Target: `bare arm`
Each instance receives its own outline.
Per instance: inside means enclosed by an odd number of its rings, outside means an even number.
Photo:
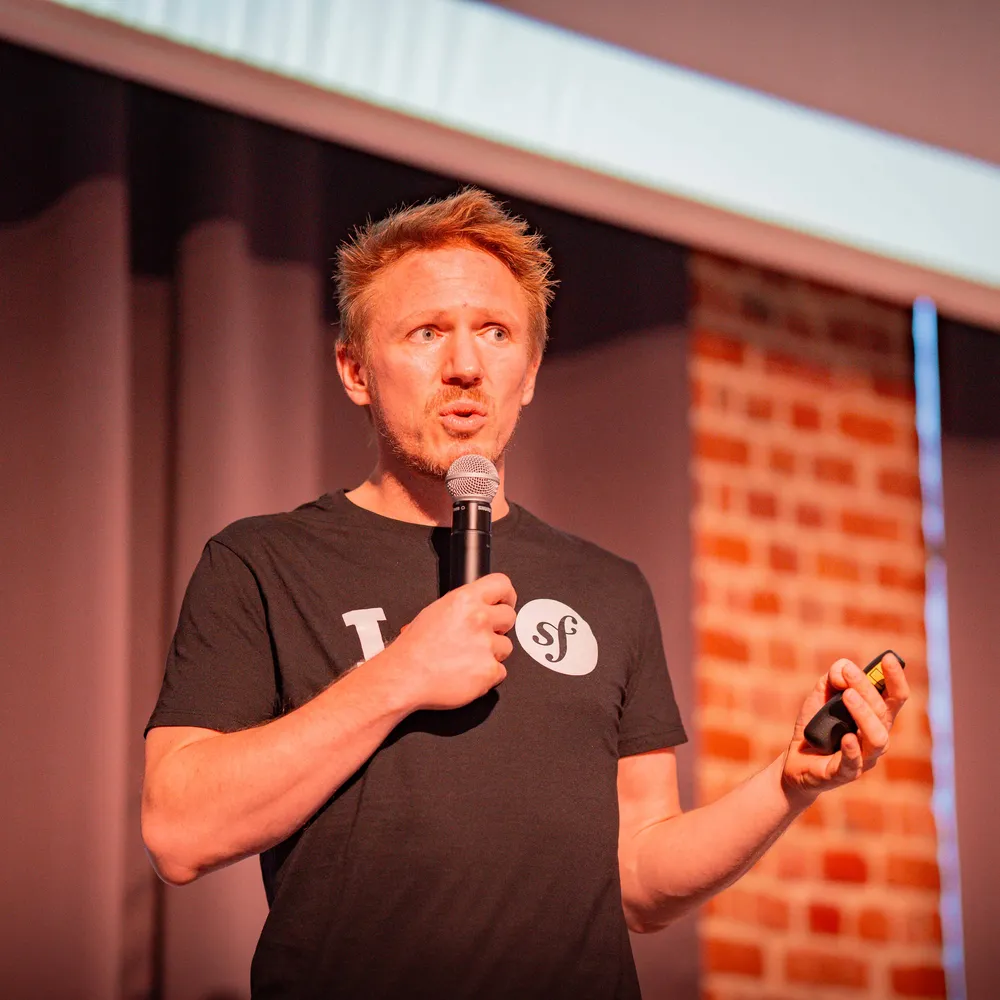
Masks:
[[[620,844],[622,891],[627,922],[631,930],[645,932],[659,929],[737,880],[759,859],[807,804],[792,804],[781,787],[782,757],[712,804],[682,814],[678,804],[675,813],[665,808],[659,817],[647,816],[645,822],[629,834],[630,843]],[[635,797],[635,785],[654,782],[676,801],[676,765],[673,749],[623,758],[619,766],[619,798]]]
[[[496,573],[447,595],[424,610],[400,638],[381,653],[354,669],[307,704],[260,727],[227,734],[193,727],[164,727],[151,730],[147,738],[142,810],[143,839],[155,868],[164,880],[177,885],[276,844],[298,829],[365,762],[399,722],[416,709],[447,709],[466,704],[501,682],[506,674],[502,662],[513,648],[504,634],[513,625],[516,596],[507,577]]]
[[[620,817],[619,859],[624,909],[629,928],[639,931],[657,930],[741,877],[765,852],[798,815],[823,791],[855,780],[873,766],[886,747],[893,720],[908,696],[908,687],[901,668],[893,658],[883,660],[888,696],[885,702],[855,665],[838,660],[802,705],[788,752],[716,802],[682,814],[677,793],[676,764],[672,749],[623,758],[619,763],[618,782]],[[810,749],[801,735],[806,724],[834,690],[851,687],[844,701],[859,724],[859,735],[845,735],[840,752],[823,757]]]

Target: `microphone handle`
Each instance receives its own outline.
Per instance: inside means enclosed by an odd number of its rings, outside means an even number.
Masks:
[[[453,521],[450,540],[450,590],[490,574],[491,506],[481,501],[465,501],[456,501],[453,507]]]

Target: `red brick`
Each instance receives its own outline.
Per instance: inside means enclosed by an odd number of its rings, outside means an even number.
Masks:
[[[831,342],[888,355],[892,349],[892,338],[886,330],[873,324],[840,318],[831,320],[828,324],[827,331]]]
[[[891,973],[892,987],[896,994],[905,997],[936,998],[945,998],[947,994],[946,981],[943,969],[939,966],[903,966],[892,968]]]
[[[814,828],[822,828],[826,826],[826,820],[825,815],[822,809],[821,802],[817,801],[810,806],[800,815],[796,821],[799,825]]]
[[[749,611],[749,598],[744,590],[735,588],[730,588],[726,591],[725,598],[725,606],[728,610],[739,613],[743,613]]]
[[[789,922],[789,906],[785,900],[742,890],[738,887],[729,889],[712,899],[711,914],[743,924],[779,930],[787,929]]]
[[[758,491],[750,491],[747,496],[748,513],[754,518],[773,519],[777,513],[777,498],[773,493]]]
[[[827,953],[804,949],[789,952],[786,958],[786,978],[791,982],[807,983],[814,985],[830,985],[853,989],[864,989],[868,983],[868,965],[864,962],[841,953]]]
[[[749,396],[747,400],[747,416],[755,420],[766,421],[771,419],[773,414],[773,402],[767,398],[755,396]]]
[[[918,500],[922,499],[919,475],[907,471],[888,469],[882,469],[877,478],[878,489],[888,495]]]
[[[840,430],[845,436],[867,444],[884,445],[892,444],[896,439],[896,431],[894,425],[887,419],[850,412],[842,414],[839,421]]]
[[[811,597],[801,597],[799,603],[799,619],[804,623],[810,625],[817,625],[825,620],[826,614],[826,606],[825,602],[819,599]]]
[[[810,874],[809,856],[803,851],[786,842],[771,850],[776,856],[775,861],[779,879],[786,881],[801,880],[807,878]]]
[[[888,917],[883,911],[872,908],[867,908],[860,913],[858,923],[858,933],[863,939],[873,941],[885,941],[889,939],[890,933],[890,926]]]
[[[899,537],[899,524],[896,519],[855,510],[842,511],[841,520],[841,529],[845,533],[853,536],[894,540]]]
[[[757,904],[756,897],[751,893],[745,891],[738,887],[727,889],[712,899],[711,914],[729,920],[746,924],[755,924],[757,920]]]
[[[900,589],[923,595],[925,587],[925,575],[923,569],[917,570],[907,570],[900,567],[881,563],[878,568],[878,580],[879,584],[886,587]]]
[[[746,539],[732,535],[704,532],[700,532],[696,538],[696,552],[698,557],[716,559],[722,561],[740,564],[747,564],[750,560],[750,552],[749,545]]]
[[[904,379],[875,375],[872,379],[872,387],[875,393],[882,397],[902,400],[909,402],[915,402],[915,386],[912,379]]]
[[[764,297],[748,292],[741,297],[740,308],[741,315],[746,319],[755,322],[765,324],[770,322],[772,318],[772,310],[770,302]]]
[[[780,351],[768,351],[765,356],[765,371],[769,374],[784,376],[797,381],[816,386],[829,386],[831,382],[831,375],[829,367],[824,365],[808,362]]]
[[[778,640],[772,640],[769,644],[769,666],[784,671],[790,671],[796,669],[797,663],[796,647],[791,643]]]
[[[805,527],[818,527],[822,526],[824,519],[823,514],[820,508],[814,504],[800,503],[797,508],[796,513],[796,519],[799,524]]]
[[[718,312],[735,315],[737,311],[736,296],[720,285],[696,277],[692,279],[691,290],[693,303]]]
[[[768,615],[772,615],[779,614],[781,610],[781,602],[779,596],[772,591],[756,591],[752,594],[751,601],[751,609],[755,614]]]
[[[890,856],[888,860],[887,875],[888,882],[893,885],[927,890],[935,892],[939,891],[940,881],[937,863],[926,859],[908,857]]]
[[[810,404],[802,403],[794,403],[792,407],[791,416],[793,426],[801,430],[807,430],[812,431],[819,430],[821,426],[821,419],[819,411],[816,407]]]
[[[699,409],[706,403],[707,397],[704,381],[692,376],[689,380],[689,399],[691,407],[695,409]]]
[[[707,729],[700,732],[700,752],[707,757],[712,757],[745,762],[749,761],[751,756],[751,748],[749,739],[744,735],[723,730]]]
[[[845,825],[848,830],[862,832],[881,833],[884,828],[884,816],[881,804],[873,801],[848,799],[844,804],[845,814]]]
[[[710,629],[701,629],[699,633],[699,651],[701,655],[743,663],[749,662],[750,656],[748,644],[744,639],[726,632]]]
[[[788,331],[799,338],[806,340],[812,340],[817,338],[817,331],[813,325],[804,315],[794,312],[788,312],[785,318],[785,326]]]
[[[772,470],[786,475],[794,473],[796,461],[794,454],[787,449],[781,448],[772,448],[770,455],[770,466]]]
[[[902,756],[894,753],[886,755],[883,761],[886,775],[889,781],[898,782],[912,782],[933,787],[934,779],[932,763],[930,759]]]
[[[827,553],[818,553],[816,568],[819,576],[824,578],[853,582],[859,580],[860,570],[857,561],[844,556]]]
[[[715,938],[710,938],[704,942],[704,964],[707,971],[759,978],[763,973],[763,953],[758,945]]]
[[[909,630],[905,617],[897,613],[877,609],[848,606],[843,609],[843,624],[848,627],[898,635]]]
[[[697,682],[698,704],[705,707],[716,707],[724,709],[732,709],[738,707],[738,701],[735,691],[731,686],[700,675]]]
[[[906,836],[929,837],[936,837],[936,821],[933,811],[928,805],[912,803],[900,803],[894,809],[892,815],[896,821],[897,829]]]
[[[758,900],[758,917],[760,925],[775,930],[786,930],[789,925],[789,905],[785,900],[778,898],[761,895]]]
[[[814,463],[814,473],[817,479],[824,482],[832,482],[847,485],[854,485],[856,476],[855,464],[848,460],[830,456],[819,456]]]
[[[787,546],[772,544],[769,550],[769,562],[772,569],[779,572],[796,572],[798,568],[798,556],[796,550]]]
[[[864,858],[858,853],[847,851],[827,851],[823,858],[823,876],[829,881],[855,883],[863,883],[867,881],[867,864]]]
[[[741,465],[747,465],[749,461],[749,445],[745,440],[727,435],[703,431],[695,433],[694,448],[696,456],[705,460]]]
[[[697,329],[692,338],[692,349],[694,354],[699,357],[720,361],[736,365],[743,365],[745,358],[746,346],[742,341],[714,332],[703,329]]]
[[[795,717],[801,702],[801,695],[797,691],[795,699],[789,699],[787,690],[776,687],[772,682],[762,687],[753,689],[750,696],[750,709],[758,719],[766,719],[780,722],[783,728],[787,728],[789,720]],[[787,749],[787,738],[778,751],[783,754]],[[746,708],[745,703],[741,708]]]
[[[907,913],[905,920],[905,938],[909,943],[940,945],[942,941],[942,928],[940,915],[935,909],[919,913]]]
[[[827,648],[821,647],[817,649],[813,660],[817,673],[823,673],[829,670],[837,659],[847,659],[857,664],[867,662],[860,657],[857,650],[853,649],[842,642],[838,642],[836,648]]]
[[[789,288],[792,284],[794,279],[786,273],[765,268],[755,268],[758,277],[762,283],[773,288],[785,290]]]
[[[841,914],[838,908],[823,904],[811,904],[809,908],[809,926],[812,933],[837,934],[841,931]]]

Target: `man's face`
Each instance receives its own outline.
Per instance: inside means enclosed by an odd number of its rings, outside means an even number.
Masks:
[[[521,407],[531,400],[538,366],[530,345],[528,299],[510,271],[499,260],[480,250],[462,246],[409,253],[380,274],[372,284],[369,314],[369,346],[367,363],[358,366],[339,358],[347,392],[356,403],[369,404],[376,428],[395,456],[407,466],[426,475],[443,476],[456,457],[475,452],[497,463],[514,429]]]

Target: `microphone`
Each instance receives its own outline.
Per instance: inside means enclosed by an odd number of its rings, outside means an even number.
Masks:
[[[449,591],[490,573],[491,504],[500,486],[499,474],[491,461],[477,454],[466,454],[453,462],[445,477],[446,486],[453,500],[453,521],[450,539],[450,558]]]

